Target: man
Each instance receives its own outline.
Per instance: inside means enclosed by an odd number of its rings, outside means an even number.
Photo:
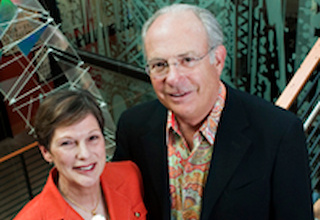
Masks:
[[[190,5],[178,4],[163,8],[145,23],[142,33],[145,56],[147,60],[146,69],[159,100],[137,106],[125,112],[119,120],[117,134],[117,148],[113,160],[132,160],[138,165],[142,173],[145,190],[145,204],[151,220],[164,219],[189,219],[224,220],[242,219],[246,220],[267,219],[301,220],[312,219],[312,212],[310,182],[308,174],[308,160],[301,123],[293,114],[278,108],[263,100],[233,89],[222,82],[220,76],[223,69],[226,55],[221,29],[212,14],[206,10]]]

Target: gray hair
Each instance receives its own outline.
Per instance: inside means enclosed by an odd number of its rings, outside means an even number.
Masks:
[[[173,5],[166,6],[160,9],[153,14],[144,24],[142,28],[141,37],[142,35],[143,51],[145,58],[146,56],[145,45],[145,40],[146,34],[148,30],[154,21],[161,15],[168,13],[176,13],[184,11],[190,10],[199,18],[205,29],[207,33],[209,49],[214,48],[218,46],[223,44],[223,33],[220,26],[215,17],[209,10],[192,5],[186,4],[171,4]],[[212,53],[211,56],[211,60],[215,59],[214,58],[214,53]]]

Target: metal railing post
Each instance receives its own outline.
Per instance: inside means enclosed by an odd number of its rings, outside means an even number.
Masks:
[[[27,167],[25,161],[24,154],[20,154],[19,157],[21,161],[22,166],[24,175],[26,180],[27,188],[29,196],[30,201],[34,196],[32,192],[32,191],[29,175],[27,169]]]

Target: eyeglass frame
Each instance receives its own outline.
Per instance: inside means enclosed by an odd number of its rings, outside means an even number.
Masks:
[[[198,62],[205,58],[211,52],[217,47],[215,46],[213,46],[203,55],[199,57],[184,57],[178,58],[180,57],[175,57],[177,61],[173,63],[169,64],[168,60],[163,59],[159,59],[163,61],[164,67],[163,65],[164,70],[167,69],[163,74],[159,74],[154,76],[152,76],[152,72],[149,67],[151,65],[148,63],[146,64],[145,69],[146,73],[151,77],[156,78],[160,78],[164,77],[168,74],[169,70],[169,66],[172,65],[177,66],[181,66],[187,68],[191,68],[195,66],[197,62]],[[190,62],[192,61],[195,62],[192,66],[185,66],[182,64],[185,58],[192,58],[192,60]],[[161,61],[157,62],[160,63],[160,62]]]

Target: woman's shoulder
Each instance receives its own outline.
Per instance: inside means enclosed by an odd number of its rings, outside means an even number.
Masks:
[[[119,161],[115,162],[110,162],[106,163],[106,165],[101,177],[109,186],[111,186],[115,187],[124,183],[130,183],[130,185],[140,187],[142,184],[142,177],[140,171],[138,167],[134,162],[130,161]]]
[[[66,202],[63,199],[59,191],[54,182],[54,180],[57,174],[57,169],[53,168],[50,172],[47,180],[41,192],[26,204],[17,215],[14,219],[16,220],[43,219],[48,219],[48,216],[52,217],[52,219],[61,219],[60,217],[64,215],[65,207]]]
[[[38,195],[26,204],[14,218],[14,220],[26,220],[41,219],[41,215],[40,211],[41,209],[40,207],[42,203],[41,202],[41,193]]]
[[[137,173],[140,174],[140,171],[137,165],[133,162],[129,160],[125,161],[121,161],[113,162],[106,163],[106,172],[111,173],[116,173],[119,175],[127,175],[125,176],[132,174],[136,175]]]

